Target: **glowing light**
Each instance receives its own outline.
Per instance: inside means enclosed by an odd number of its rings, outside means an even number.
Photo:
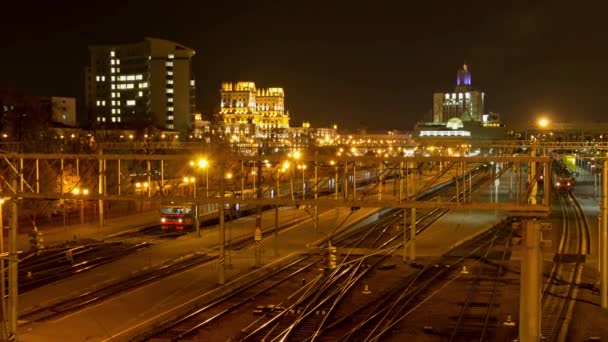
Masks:
[[[542,118],[540,119],[539,119],[537,123],[539,127],[544,128],[548,126],[549,124],[549,120],[546,118]]]

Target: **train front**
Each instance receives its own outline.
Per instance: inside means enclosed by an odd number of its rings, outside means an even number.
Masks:
[[[170,205],[165,205],[161,207],[160,219],[161,229],[166,230],[173,228],[177,230],[183,230],[187,226],[192,224],[193,214],[191,205],[177,205],[174,204]]]

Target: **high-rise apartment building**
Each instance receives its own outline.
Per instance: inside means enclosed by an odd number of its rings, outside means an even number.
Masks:
[[[138,128],[152,125],[160,129],[167,129],[187,133],[192,129],[195,109],[195,82],[192,72],[191,60],[196,51],[177,43],[157,38],[145,38],[144,41],[134,44],[90,46],[90,65],[86,68],[85,83],[85,102],[88,108],[89,120],[110,127],[114,125],[120,127]]]
[[[471,74],[466,63],[457,73],[457,83],[453,92],[449,93],[434,93],[433,122],[446,122],[452,118],[457,118],[466,121],[473,121],[482,122],[484,107],[484,93],[472,87]]]
[[[225,134],[240,135],[260,137],[267,137],[274,131],[289,128],[289,113],[285,109],[285,94],[283,88],[274,87],[256,89],[255,82],[239,82],[222,82],[221,92],[220,113],[223,118]]]

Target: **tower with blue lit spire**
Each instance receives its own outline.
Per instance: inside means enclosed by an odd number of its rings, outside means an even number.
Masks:
[[[460,70],[458,70],[457,75],[457,82],[456,87],[457,85],[456,91],[463,91],[470,90],[471,86],[471,74],[469,70],[468,66],[465,62]]]
[[[440,93],[434,93],[433,122],[446,122],[453,118],[457,118],[463,121],[472,121],[481,122],[483,118],[484,102],[484,93],[472,87],[472,78],[468,64],[464,63],[457,73],[456,86],[452,92]]]

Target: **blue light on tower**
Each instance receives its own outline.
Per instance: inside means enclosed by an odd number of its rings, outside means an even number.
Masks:
[[[471,74],[468,69],[468,65],[465,63],[462,68],[462,69],[458,70],[457,77],[457,86],[471,86]]]

